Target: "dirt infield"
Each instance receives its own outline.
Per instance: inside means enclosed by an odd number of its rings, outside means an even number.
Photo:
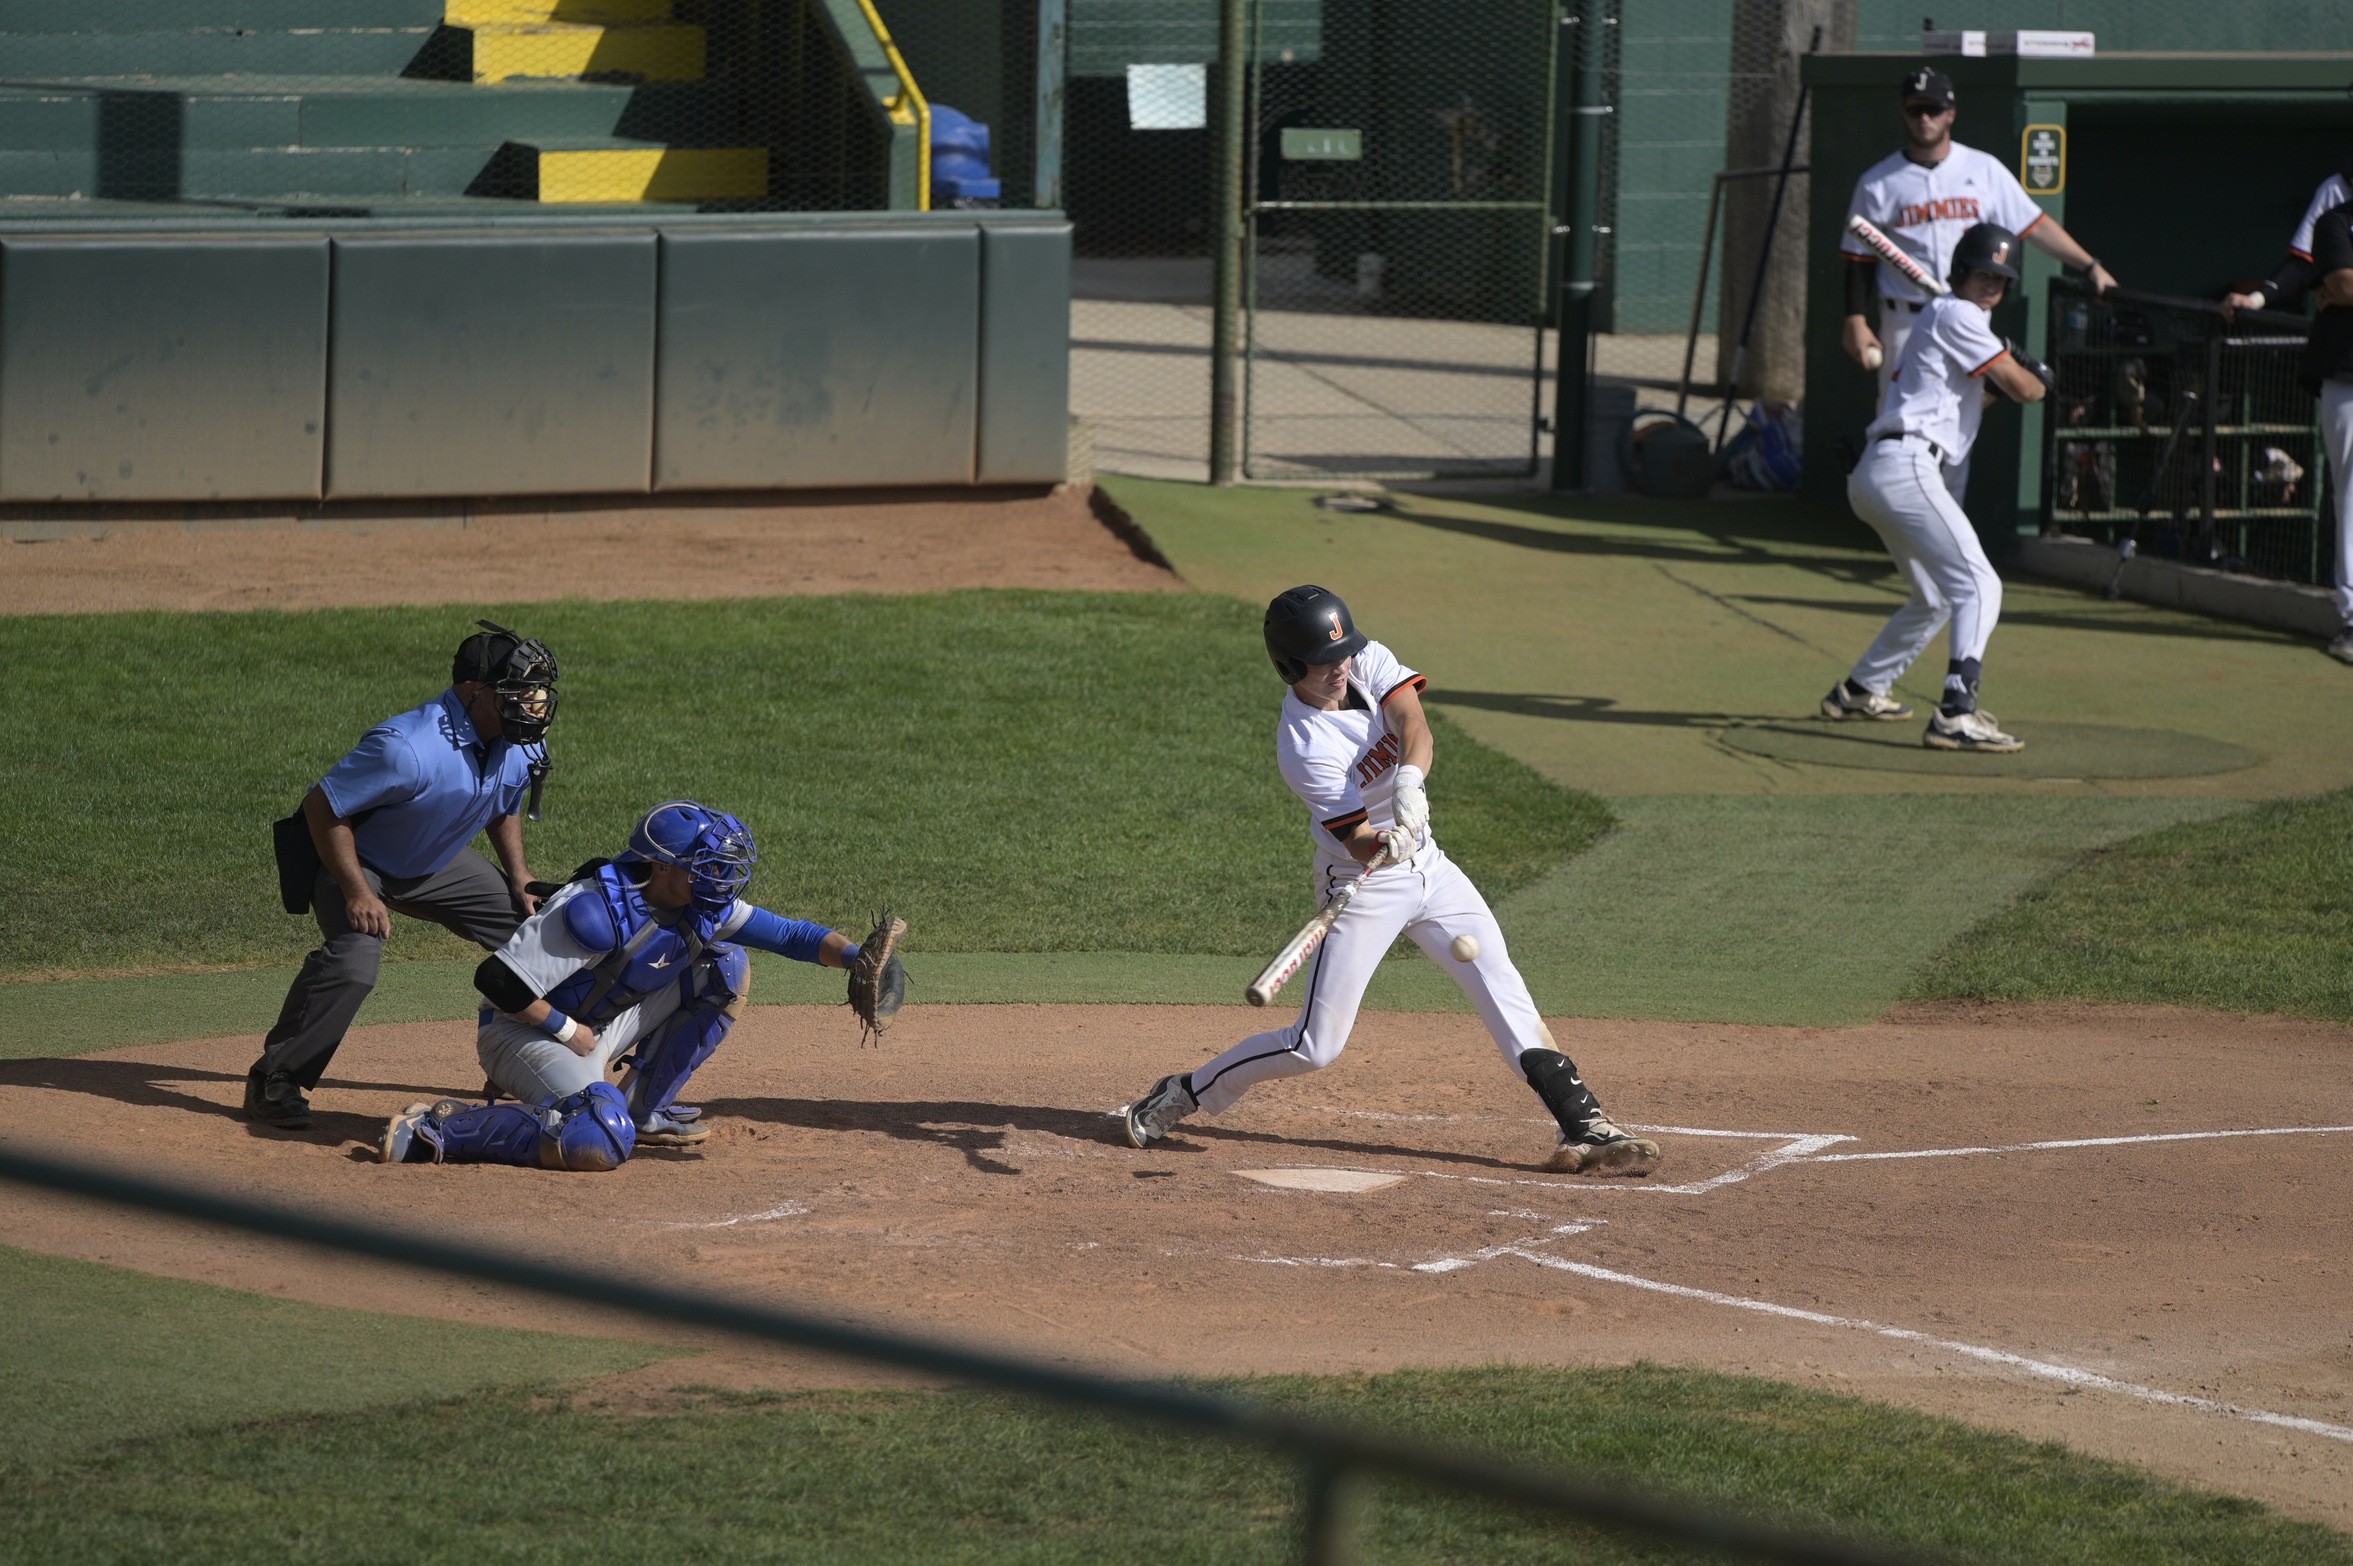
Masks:
[[[479,1083],[466,1028],[442,1024],[357,1029],[320,1096],[317,1128],[295,1136],[248,1126],[234,1112],[255,1039],[216,1040],[0,1065],[0,1136],[86,1157],[88,1126],[107,1125],[108,1157],[186,1182],[477,1238],[621,1272],[800,1303],[1070,1362],[1148,1373],[1369,1370],[1411,1364],[1673,1361],[1828,1386],[2053,1439],[2353,1527],[2353,1094],[2345,1028],[2157,1010],[1930,1010],[1844,1030],[1556,1022],[1620,1116],[1659,1128],[1669,1160],[1649,1182],[1590,1182],[1536,1172],[1549,1129],[1469,1018],[1370,1014],[1333,1070],[1265,1088],[1220,1122],[1197,1118],[1149,1154],[1127,1150],[1107,1112],[1162,1072],[1194,1063],[1263,1017],[1237,1008],[1007,1007],[916,1008],[878,1051],[858,1049],[839,1009],[756,1008],[695,1085],[718,1130],[702,1153],[648,1153],[607,1177],[473,1167],[383,1169],[362,1152],[391,1108]],[[647,1329],[479,1290],[16,1193],[0,1210],[0,1242],[331,1303],[608,1333]],[[709,1357],[633,1373],[609,1393],[652,1404],[675,1383],[803,1384],[868,1379],[863,1372],[725,1346]]]
[[[560,599],[728,598],[854,592],[918,592],[970,587],[1157,591],[1180,586],[1171,571],[1138,556],[1076,489],[1050,491],[913,491],[897,500],[834,494],[683,497],[657,508],[609,500],[520,502],[451,512],[441,503],[336,510],[298,517],[227,507],[183,519],[113,508],[104,537],[75,536],[30,543],[0,540],[0,614],[330,607]]]

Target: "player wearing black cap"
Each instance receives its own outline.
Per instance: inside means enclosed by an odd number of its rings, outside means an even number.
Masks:
[[[1951,139],[1958,106],[1952,82],[1938,70],[1921,66],[1904,75],[1901,86],[1906,142],[1902,149],[1872,166],[1857,182],[1847,216],[1867,218],[1935,278],[1949,275],[1954,244],[1973,224],[1994,223],[2081,272],[2103,293],[2117,281],[2029,196],[2003,161]],[[1877,371],[1883,396],[1908,337],[1929,297],[1849,232],[1840,247],[1847,266],[1842,347],[1857,364]],[[1951,463],[1943,476],[1957,499],[1965,494],[1967,465]],[[1869,316],[1874,296],[1879,317],[1875,332]]]
[[[1151,1147],[1198,1109],[1221,1114],[1256,1083],[1318,1070],[1336,1060],[1347,1042],[1366,986],[1401,933],[1452,976],[1474,1005],[1513,1075],[1533,1089],[1558,1123],[1544,1168],[1591,1175],[1646,1175],[1661,1157],[1656,1142],[1630,1135],[1611,1122],[1551,1035],[1508,953],[1502,930],[1478,889],[1434,842],[1424,781],[1435,757],[1431,732],[1419,699],[1426,680],[1356,629],[1346,604],[1328,589],[1310,585],[1289,589],[1270,604],[1263,627],[1269,659],[1290,690],[1282,705],[1275,750],[1283,779],[1307,809],[1319,904],[1359,885],[1295,983],[1302,1004],[1289,1025],[1253,1035],[1189,1073],[1166,1076],[1122,1112],[1128,1143]]]

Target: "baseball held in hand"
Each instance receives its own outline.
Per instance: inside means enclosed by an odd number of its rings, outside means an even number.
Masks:
[[[1864,368],[1875,370],[1881,366],[1884,356],[1882,348],[1876,343],[1864,346],[1861,356]]]
[[[1476,937],[1466,933],[1455,937],[1450,943],[1449,951],[1457,962],[1469,963],[1477,959],[1481,948]]]

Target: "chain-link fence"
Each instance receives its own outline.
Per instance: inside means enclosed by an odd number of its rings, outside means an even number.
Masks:
[[[2299,383],[2298,366],[2307,331],[2297,318],[2266,314],[2232,324],[2211,305],[2122,292],[2101,299],[2062,282],[2062,298],[2052,317],[2049,349],[2056,385],[2049,402],[2045,529],[2116,545],[2129,540],[2141,554],[2304,583],[2329,583],[2334,567],[2333,529],[2322,525],[2327,478],[2312,395]]]

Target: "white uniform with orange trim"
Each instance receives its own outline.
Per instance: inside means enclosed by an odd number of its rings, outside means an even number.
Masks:
[[[2314,259],[2314,231],[2320,217],[2337,206],[2353,200],[2353,185],[2344,173],[2333,173],[2320,183],[2291,237],[2288,249],[2298,258],[2308,262]]]
[[[1441,850],[1426,826],[1410,860],[1374,872],[1292,985],[1301,1008],[1289,1025],[1247,1038],[1189,1074],[1193,1092],[1204,1110],[1221,1113],[1257,1082],[1319,1070],[1341,1054],[1373,973],[1401,932],[1454,977],[1480,1014],[1514,1078],[1524,1081],[1517,1059],[1525,1050],[1557,1048],[1509,954],[1500,926],[1476,886]],[[1314,882],[1319,903],[1356,878],[1362,868],[1342,844],[1359,823],[1388,830],[1402,739],[1388,727],[1383,707],[1391,695],[1426,683],[1379,642],[1369,642],[1351,659],[1344,707],[1326,712],[1286,693],[1278,729],[1276,754],[1283,779],[1308,809],[1315,856]],[[1467,963],[1453,958],[1450,944],[1462,934],[1476,938],[1479,954]]]
[[[1990,327],[1987,309],[1950,294],[1930,301],[1912,332],[1879,416],[1868,428],[1865,455],[1848,480],[1848,495],[1855,513],[1877,532],[1912,588],[1909,600],[1897,610],[1848,677],[1857,686],[1884,695],[1949,620],[1952,660],[1979,660],[1998,619],[2003,589],[1970,522],[1945,481],[1947,466],[1965,462],[1982,422],[1984,375],[2007,351]]]

